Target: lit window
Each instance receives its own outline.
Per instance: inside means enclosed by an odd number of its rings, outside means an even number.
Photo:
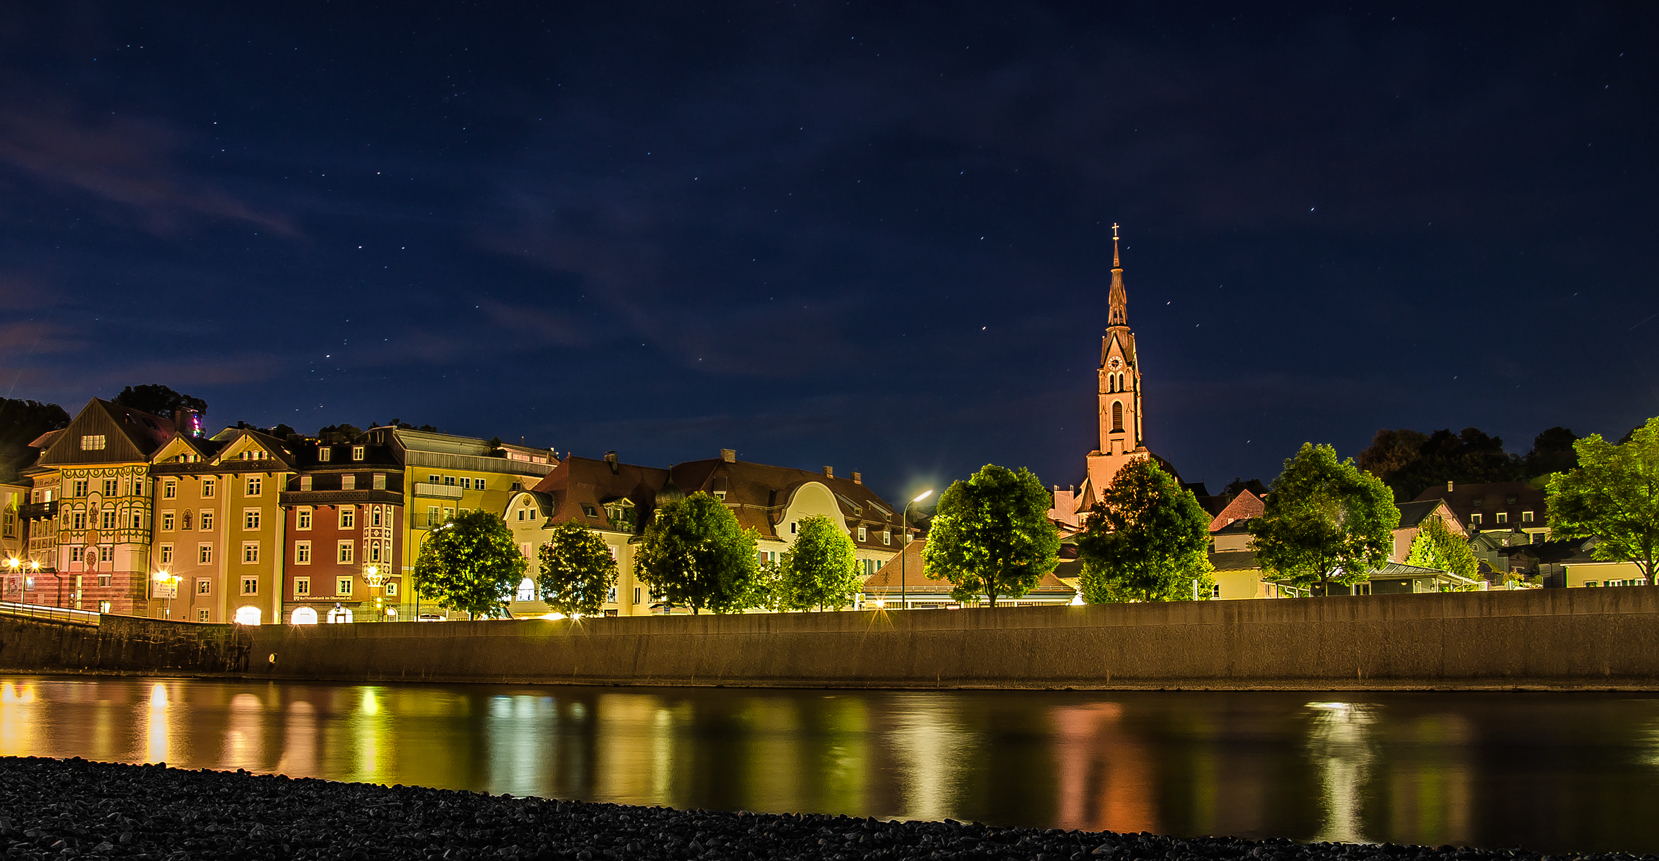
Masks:
[[[355,490],[356,477],[355,475],[343,475],[341,478],[341,490]]]
[[[885,530],[883,533],[883,545],[891,545],[891,540],[892,534],[890,530]]]
[[[1526,510],[1521,513],[1521,523],[1534,523],[1534,512],[1530,510]]]
[[[296,597],[310,596],[310,579],[307,577],[296,577],[294,580],[294,593]]]
[[[387,485],[386,478],[386,474],[382,473],[373,473],[372,486],[374,490],[385,490]]]
[[[1482,516],[1480,512],[1473,512],[1471,515],[1471,522],[1473,525],[1478,527],[1482,521]]]
[[[238,609],[235,614],[234,619],[235,624],[241,625],[256,626],[261,624],[262,614],[260,608],[249,606],[245,606]]]
[[[299,489],[303,492],[310,492],[313,488],[313,477],[309,475],[300,476],[299,483]]]
[[[519,585],[517,591],[516,600],[522,602],[526,602],[535,600],[536,585],[533,579],[529,578],[524,578]]]
[[[311,541],[298,541],[295,545],[295,560],[296,564],[307,565],[311,563]]]
[[[196,581],[196,594],[205,596],[211,594],[211,580],[207,578],[201,578]]]
[[[102,450],[106,448],[106,435],[83,435],[80,442],[81,450],[85,451]]]
[[[385,584],[385,594],[389,597],[396,597],[398,594],[398,583],[395,581],[390,581]]]
[[[360,445],[352,447],[352,459],[355,461],[363,461],[365,454],[365,447]]]
[[[337,587],[336,594],[340,596],[350,596],[353,591],[353,579],[349,577],[337,578]]]
[[[1507,524],[1508,512],[1504,511],[1499,511],[1495,513],[1495,520],[1496,524]]]
[[[865,526],[859,526],[857,532],[857,541],[863,542],[867,540],[867,531]]]
[[[331,448],[326,446],[318,448],[318,460],[321,462],[327,462],[331,461]]]
[[[208,623],[210,620],[210,610],[206,609],[199,609],[195,612],[197,616],[196,621],[199,623]]]

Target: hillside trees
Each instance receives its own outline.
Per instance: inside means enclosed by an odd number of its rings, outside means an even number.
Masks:
[[[1018,472],[988,464],[966,481],[955,481],[941,496],[922,555],[927,577],[951,582],[953,599],[974,602],[983,593],[995,608],[998,596],[1018,597],[1027,593],[1058,563],[1059,535],[1046,515],[1053,502],[1048,490],[1034,474],[1022,467]]]
[[[1128,601],[1175,601],[1192,599],[1195,592],[1207,596],[1215,583],[1208,554],[1210,516],[1199,506],[1195,496],[1149,458],[1126,464],[1117,474],[1087,521],[1087,531],[1079,540],[1079,551],[1083,564],[1082,593],[1089,603],[1112,603]]]

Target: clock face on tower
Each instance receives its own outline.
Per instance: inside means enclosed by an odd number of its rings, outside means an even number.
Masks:
[[[1109,366],[1111,370],[1117,370],[1121,367],[1122,363],[1121,359],[1118,357],[1112,357],[1109,362]]]

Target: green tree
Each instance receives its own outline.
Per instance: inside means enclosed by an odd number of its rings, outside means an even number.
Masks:
[[[144,412],[170,418],[173,411],[180,409],[192,409],[204,414],[207,410],[207,403],[203,399],[180,393],[165,385],[151,384],[150,385],[128,386],[112,399],[114,403]]]
[[[1370,571],[1385,564],[1400,515],[1389,489],[1378,477],[1357,468],[1351,459],[1339,461],[1332,446],[1306,443],[1272,484],[1263,515],[1248,524],[1259,562],[1269,575],[1301,587],[1321,582],[1327,595],[1333,582],[1349,586],[1366,580]]]
[[[0,482],[15,482],[23,469],[31,465],[39,453],[28,445],[47,431],[62,429],[69,424],[71,417],[60,405],[21,399],[0,398]]]
[[[548,541],[537,550],[540,568],[538,583],[541,599],[554,610],[567,616],[592,616],[600,613],[611,589],[617,581],[617,564],[604,540],[597,532],[578,522],[564,522],[551,527]]]
[[[657,510],[638,547],[635,558],[636,575],[672,604],[690,605],[695,615],[705,608],[718,613],[742,610],[755,598],[754,582],[758,564],[756,531],[743,528],[722,501],[700,491],[682,500],[669,502]]]
[[[1208,596],[1214,587],[1213,569],[1208,557],[1210,516],[1200,507],[1195,496],[1149,458],[1127,463],[1116,475],[1086,522],[1086,531],[1077,544],[1083,565],[1082,584],[1083,597],[1091,603],[1191,600],[1194,596],[1196,579],[1199,594]]]
[[[414,570],[417,592],[421,598],[435,602],[443,609],[465,611],[472,617],[494,618],[505,614],[505,605],[523,579],[527,562],[517,547],[505,522],[494,513],[482,510],[464,511],[430,533],[421,548]]]
[[[961,602],[975,601],[983,593],[994,609],[998,596],[1018,597],[1027,593],[1057,564],[1060,541],[1056,527],[1046,518],[1053,499],[1036,475],[1022,467],[1017,473],[1001,466],[987,465],[966,481],[955,481],[940,498],[922,554],[927,578],[946,580],[953,585],[952,597]]]
[[[1422,524],[1409,550],[1407,564],[1439,569],[1473,580],[1478,576],[1478,561],[1465,538],[1451,531],[1440,517],[1429,517]]]
[[[1655,559],[1659,552],[1659,416],[1632,431],[1625,442],[1614,445],[1595,433],[1574,443],[1578,468],[1551,476],[1547,490],[1548,520],[1552,536],[1563,538],[1597,538],[1592,553],[1598,561],[1633,561],[1649,583],[1655,583]]]
[[[758,563],[746,594],[739,600],[738,605],[743,609],[753,609],[771,611],[778,611],[790,609],[786,604],[786,594],[783,583],[783,567],[778,561],[769,559]]]
[[[862,589],[863,579],[859,576],[855,544],[843,529],[828,517],[814,514],[799,521],[799,531],[793,546],[784,552],[782,559],[782,582],[783,604],[787,609],[834,608],[850,604]]]

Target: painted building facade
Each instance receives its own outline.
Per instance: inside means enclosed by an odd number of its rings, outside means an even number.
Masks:
[[[289,624],[412,619],[415,614],[401,610],[410,590],[403,560],[406,473],[399,448],[385,435],[370,434],[350,442],[312,440],[294,446],[297,469],[280,496],[285,534],[281,620]]]

